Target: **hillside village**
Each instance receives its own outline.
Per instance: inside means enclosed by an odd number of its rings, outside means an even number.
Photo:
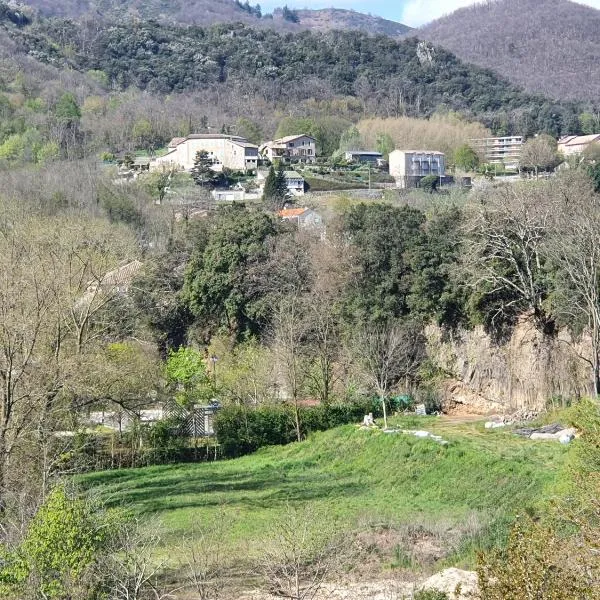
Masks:
[[[0,0],[0,600],[598,600],[600,596],[600,110],[597,87],[600,10],[565,0],[498,0],[470,5],[442,17],[445,3],[385,3],[385,15],[362,14],[383,4],[310,9],[297,0],[276,8],[235,0]]]

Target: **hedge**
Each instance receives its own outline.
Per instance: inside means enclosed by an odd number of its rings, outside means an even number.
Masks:
[[[242,406],[229,406],[219,411],[215,417],[214,428],[220,447],[220,456],[232,458],[251,453],[264,446],[273,445],[283,445],[297,440],[293,407],[289,405],[271,405],[253,409]],[[378,398],[348,403],[332,404],[299,408],[301,435],[305,437],[312,432],[325,430],[349,423],[360,423],[366,414],[372,413],[375,418],[382,417],[382,405]],[[386,400],[390,413],[406,406],[407,402],[405,396]]]

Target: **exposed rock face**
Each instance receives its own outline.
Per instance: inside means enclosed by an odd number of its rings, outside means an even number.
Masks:
[[[429,354],[440,369],[447,374],[443,389],[445,407],[450,411],[475,414],[504,413],[520,409],[540,410],[545,408],[549,399],[559,396],[570,398],[590,395],[592,391],[589,365],[578,355],[589,355],[585,342],[574,344],[566,332],[554,337],[546,336],[534,327],[530,321],[524,318],[516,327],[510,340],[502,345],[496,345],[480,326],[471,331],[462,331],[456,334],[444,334],[439,328],[432,326],[427,329]]]

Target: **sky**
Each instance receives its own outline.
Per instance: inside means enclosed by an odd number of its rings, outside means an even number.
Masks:
[[[250,0],[251,4],[260,3],[263,12],[268,12],[275,8],[286,4],[291,8],[328,8],[332,7],[351,9],[383,17],[416,27],[449,13],[459,8],[475,4],[475,0],[324,0]],[[600,0],[575,0],[581,3],[600,9]]]

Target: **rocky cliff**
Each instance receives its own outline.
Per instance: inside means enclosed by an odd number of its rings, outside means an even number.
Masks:
[[[502,345],[495,344],[482,328],[450,334],[442,332],[438,327],[429,327],[427,331],[429,354],[440,371],[446,374],[441,387],[445,406],[448,411],[481,414],[493,412],[506,413],[521,409],[539,410],[544,408],[553,397],[571,398],[590,395],[592,391],[590,368],[582,357],[589,353],[586,342],[574,343],[566,332],[550,338],[537,330],[527,319],[523,319],[516,327],[510,340]]]

